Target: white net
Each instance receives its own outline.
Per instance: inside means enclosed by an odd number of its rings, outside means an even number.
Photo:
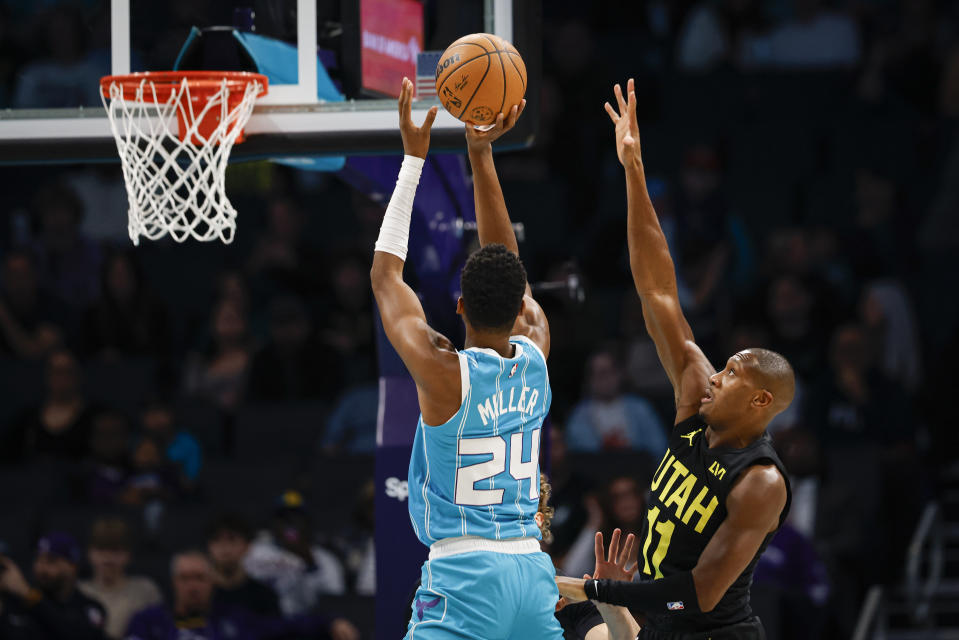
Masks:
[[[235,234],[237,213],[225,194],[225,172],[231,150],[251,115],[255,100],[264,87],[253,78],[239,85],[224,78],[211,88],[208,80],[203,91],[192,90],[188,78],[161,85],[145,76],[133,85],[127,80],[115,80],[108,85],[109,97],[101,94],[108,114],[120,157],[129,201],[128,230],[133,244],[138,246],[140,237],[156,240],[168,234],[179,243],[191,237],[201,241],[221,240],[230,244]]]

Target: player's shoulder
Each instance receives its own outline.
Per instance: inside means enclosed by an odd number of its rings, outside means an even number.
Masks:
[[[764,464],[753,465],[745,469],[736,480],[729,494],[730,500],[735,504],[739,504],[749,509],[758,507],[771,509],[776,508],[777,514],[787,502],[787,486],[785,477],[775,464]]]
[[[516,334],[510,336],[510,341],[516,344],[520,344],[526,350],[528,350],[528,355],[536,354],[545,366],[547,358],[539,344],[531,337],[525,334]]]

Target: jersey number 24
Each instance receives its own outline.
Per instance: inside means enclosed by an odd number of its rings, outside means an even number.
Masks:
[[[458,452],[459,456],[474,455],[493,455],[488,461],[456,468],[455,503],[459,505],[482,506],[502,504],[504,488],[493,488],[493,478],[505,472],[507,459],[507,441],[504,435],[478,438],[463,438],[458,441]],[[512,478],[518,481],[529,479],[529,500],[537,500],[539,493],[539,479],[536,475],[540,448],[540,429],[536,429],[531,432],[530,456],[528,461],[523,460],[524,433],[514,433],[509,436],[509,473]],[[477,489],[476,484],[484,481],[489,481],[489,489]]]

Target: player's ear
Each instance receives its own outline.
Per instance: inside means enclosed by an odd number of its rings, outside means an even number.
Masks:
[[[465,317],[465,310],[462,296],[460,296],[457,301],[456,312],[457,314]]]
[[[753,407],[761,408],[765,408],[772,405],[774,399],[771,393],[765,389],[759,389],[754,396],[752,400]]]

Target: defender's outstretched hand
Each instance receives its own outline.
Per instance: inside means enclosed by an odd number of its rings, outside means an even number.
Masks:
[[[618,112],[607,101],[604,106],[614,125],[618,159],[624,167],[635,166],[641,163],[641,158],[638,121],[636,114],[636,101],[634,81],[631,77],[627,83],[627,99],[624,99],[622,90],[619,84],[614,85],[614,92],[618,107]]]
[[[411,108],[413,88],[413,84],[409,79],[404,77],[401,92],[398,100],[399,118],[399,123],[404,149],[404,154],[421,158],[425,158],[428,152],[430,139],[430,132],[438,111],[438,107],[434,106],[429,110],[422,126],[415,126],[411,117]]]
[[[472,124],[467,123],[465,128],[468,147],[471,150],[479,150],[488,146],[497,139],[514,127],[519,118],[526,106],[526,100],[522,99],[519,105],[514,105],[510,110],[508,114],[499,113],[492,128],[484,131],[476,128]]]
[[[622,533],[620,529],[616,528],[611,536],[608,553],[608,557],[605,557],[603,535],[600,531],[596,533],[594,542],[595,566],[593,576],[585,575],[585,579],[607,579],[623,581],[631,581],[638,570],[638,563],[633,563],[632,567],[627,567],[635,540],[634,534],[628,534],[620,550],[620,542]]]

